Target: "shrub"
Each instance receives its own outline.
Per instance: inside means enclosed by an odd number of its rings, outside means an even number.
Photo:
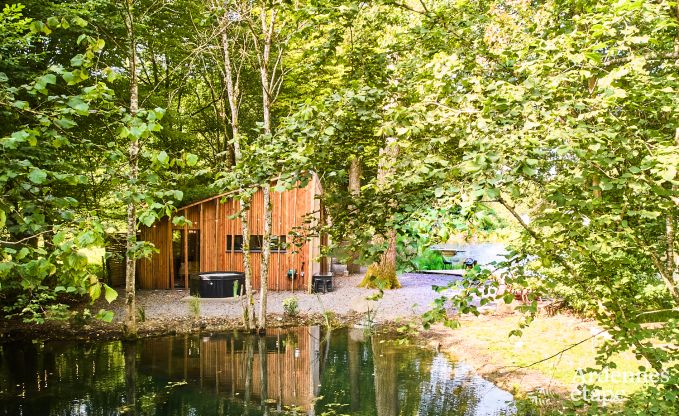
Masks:
[[[289,317],[295,317],[297,316],[299,312],[298,307],[298,300],[295,296],[287,298],[283,301],[283,304],[284,314]]]
[[[189,311],[191,316],[196,320],[200,318],[201,310],[200,297],[196,296],[189,298],[188,305]]]
[[[146,320],[145,308],[141,306],[140,305],[137,309],[137,318],[138,322],[145,322]]]

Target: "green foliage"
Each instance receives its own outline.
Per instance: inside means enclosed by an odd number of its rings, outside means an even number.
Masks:
[[[379,259],[386,247],[381,238],[397,229],[402,270],[413,267],[412,258],[433,256],[423,249],[456,233],[478,234],[504,226],[498,212],[510,214],[522,230],[498,276],[478,269],[466,274],[455,297],[438,299],[424,323],[443,320],[455,325],[446,308],[452,305],[459,313],[478,313],[478,306],[505,299],[498,294],[501,284],[532,288],[525,325],[537,311],[537,296],[562,297],[571,307],[595,319],[613,337],[598,353],[602,368],[617,351],[634,350],[654,367],[672,374],[669,382],[649,390],[647,411],[677,404],[677,367],[671,356],[679,341],[673,316],[661,312],[678,308],[676,252],[679,151],[676,140],[679,79],[676,73],[677,16],[674,2],[603,1],[519,2],[478,1],[368,2],[274,2],[281,25],[273,50],[285,50],[275,70],[283,77],[276,86],[270,134],[262,126],[262,91],[256,51],[249,43],[262,40],[243,19],[232,19],[222,28],[224,9],[188,0],[166,2],[136,1],[141,109],[135,118],[128,114],[129,74],[125,74],[128,40],[119,8],[108,1],[50,2],[27,0],[25,5],[5,5],[0,15],[0,221],[0,293],[5,313],[36,321],[64,315],[63,294],[115,297],[100,282],[80,250],[103,245],[105,233],[121,229],[127,201],[139,206],[139,223],[146,225],[174,212],[175,206],[215,191],[237,190],[245,206],[254,192],[275,177],[277,191],[306,183],[314,171],[324,185],[323,208],[331,222],[297,233],[296,240],[323,231],[364,265]],[[227,46],[240,61],[240,138],[231,137],[220,36],[225,29],[231,37]],[[132,138],[142,141],[139,180],[128,183],[126,148]],[[395,271],[370,268],[365,284],[396,286]],[[362,168],[360,195],[348,191],[348,169],[353,160]],[[256,16],[261,5],[238,1],[228,6]],[[153,253],[153,248],[140,242],[130,254],[136,258]],[[242,144],[239,163],[234,163],[234,140]],[[399,150],[396,158],[385,151],[387,141]],[[176,18],[177,9],[192,18]]]
[[[200,319],[201,311],[201,301],[200,297],[196,296],[191,296],[189,299],[187,304],[189,313],[191,317],[195,320],[199,320]]]
[[[439,251],[433,251],[426,248],[422,253],[422,254],[416,257],[412,261],[416,270],[442,270],[444,267],[443,261],[443,257]]]
[[[161,130],[159,122],[165,113],[163,109],[141,110],[132,118],[116,101],[115,87],[116,71],[104,65],[104,40],[88,31],[73,33],[88,25],[83,19],[65,12],[63,17],[48,16],[42,21],[23,16],[24,7],[6,5],[0,15],[3,36],[0,45],[0,150],[2,169],[0,177],[0,237],[2,244],[0,255],[0,297],[5,315],[34,322],[67,318],[66,305],[77,300],[63,294],[87,296],[93,301],[103,294],[109,303],[118,296],[112,289],[98,281],[99,271],[89,263],[82,251],[104,246],[106,233],[115,232],[125,211],[121,201],[133,200],[143,207],[140,218],[144,223],[172,212],[174,204],[182,198],[181,192],[168,189],[178,175],[169,170],[184,167],[184,160],[158,158],[152,150],[141,155],[145,168],[137,183],[127,187],[124,176],[125,164],[124,153],[130,136],[150,142]],[[153,249],[138,243],[131,256],[144,256]],[[110,321],[110,313],[100,313],[95,316]],[[50,48],[55,45],[63,46],[55,51]],[[72,52],[70,59],[62,54]]]
[[[288,317],[292,318],[296,317],[299,313],[298,298],[293,296],[283,300],[283,304],[284,314]]]

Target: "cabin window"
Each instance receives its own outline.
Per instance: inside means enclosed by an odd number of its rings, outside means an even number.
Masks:
[[[287,248],[286,239],[286,235],[272,235],[271,238],[271,251],[274,252],[286,252]]]
[[[242,251],[242,247],[243,239],[242,235],[237,235],[233,236],[233,250],[236,251]],[[227,239],[227,243],[228,245],[228,241]]]
[[[250,251],[253,252],[258,252],[262,250],[263,235],[251,235],[250,238]]]
[[[286,239],[286,235],[271,235],[271,252],[286,252],[287,248]],[[243,252],[243,235],[230,236],[226,236],[226,250],[230,252],[231,245],[233,240],[233,250],[239,252]],[[250,235],[250,252],[261,252],[263,244],[263,235]]]

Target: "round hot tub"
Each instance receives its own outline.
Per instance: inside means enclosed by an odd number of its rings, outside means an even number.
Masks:
[[[244,285],[244,273],[240,272],[235,272],[228,271],[224,272],[205,272],[190,276],[190,295],[205,298],[225,298],[238,296],[241,292]]]

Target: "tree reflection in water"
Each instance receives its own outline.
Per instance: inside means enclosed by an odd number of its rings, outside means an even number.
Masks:
[[[9,343],[0,345],[0,415],[168,415],[172,416],[205,415],[321,414],[330,408],[344,414],[385,416],[406,415],[487,415],[509,408],[504,402],[511,399],[511,395],[468,373],[464,367],[450,362],[442,355],[411,346],[400,346],[382,338],[365,336],[361,330],[345,329],[326,332],[317,327],[302,327],[291,329],[270,329],[264,337],[239,333],[207,335],[186,335],[146,339],[133,343],[126,342],[84,343],[79,342]]]

